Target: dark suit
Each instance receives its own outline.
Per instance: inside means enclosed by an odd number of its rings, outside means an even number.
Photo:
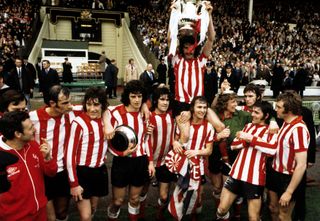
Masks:
[[[110,99],[111,97],[112,99],[112,92],[114,92],[114,96],[116,97],[117,80],[118,70],[118,69],[114,64],[110,63],[107,67],[104,73],[103,78],[105,82],[105,85],[107,88],[106,92]]]
[[[24,64],[24,65],[29,72],[33,78],[35,81],[37,77],[36,70],[33,64],[32,64],[28,62]]]
[[[230,84],[230,89],[234,91],[236,94],[240,86],[240,80],[233,70],[232,71],[230,75],[231,76],[228,76],[225,70],[224,70],[221,75],[220,82],[219,88],[220,86],[221,88],[221,85],[225,78],[226,79],[227,79]]]
[[[71,63],[70,62],[66,63],[68,62],[63,62],[62,64],[63,68],[62,79],[63,77],[63,82],[69,82],[69,83],[73,82],[72,67]]]
[[[159,83],[163,83],[166,84],[167,71],[167,67],[166,64],[162,63],[164,64],[160,63],[157,68],[158,77]]]
[[[59,76],[56,70],[54,69],[49,68],[48,72],[44,69],[43,68],[39,76],[39,91],[43,93],[43,97],[45,102],[47,101],[48,103],[48,96],[49,90],[52,86],[61,84],[60,83]]]
[[[17,68],[12,69],[9,75],[7,80],[7,84],[10,88],[21,92],[24,94],[25,94],[29,95],[31,92],[30,90],[34,88],[35,83],[31,73],[23,66],[21,68],[21,76],[18,75],[18,73]],[[21,86],[20,84],[20,79],[22,84]]]
[[[153,72],[148,72],[151,73],[152,79],[149,75],[147,71],[145,71],[140,75],[140,79],[143,83],[145,88],[146,88],[148,95],[149,98],[152,93],[154,84],[158,83],[157,82],[157,81]]]
[[[215,96],[218,91],[218,77],[216,72],[212,69],[211,72],[208,73],[207,69],[206,71],[205,69],[204,78],[204,95],[206,98],[210,106]]]
[[[41,74],[42,68],[43,70],[42,63],[43,62],[39,62],[35,64],[36,69],[37,73],[37,74],[38,79]]]

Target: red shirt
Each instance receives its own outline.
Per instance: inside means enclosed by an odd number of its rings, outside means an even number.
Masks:
[[[44,107],[29,113],[31,121],[32,121],[36,130],[35,139],[38,143],[42,143],[41,138],[45,138],[51,147],[52,157],[56,160],[58,167],[58,171],[56,172],[60,172],[65,169],[64,160],[65,144],[66,146],[67,139],[70,135],[70,127],[72,120],[82,112],[82,106],[75,106],[74,110],[68,113],[60,116],[55,117],[51,117],[46,111],[47,106]],[[76,108],[80,110],[75,110]]]
[[[135,132],[138,138],[138,147],[136,151],[127,157],[137,157],[145,155],[149,156],[149,161],[153,161],[153,156],[152,149],[149,142],[148,141],[148,137],[146,134],[146,126],[140,112],[128,112],[123,104],[120,105],[111,107],[109,107],[109,108],[111,119],[111,123],[114,128],[121,125],[126,125],[131,127]],[[123,152],[118,151],[112,147],[112,145],[111,144],[109,150],[113,155],[118,156],[123,156]]]
[[[266,176],[265,168],[265,164],[266,156],[269,155],[273,156],[276,152],[276,140],[277,136],[273,134],[268,134],[268,125],[258,125],[250,123],[243,127],[245,128],[241,131],[252,134],[255,137],[251,143],[249,144],[242,140],[235,138],[231,145],[231,149],[241,149],[239,152],[230,172],[230,176],[235,179],[250,183],[256,185],[265,186],[265,174]],[[261,141],[257,141],[257,137],[263,140]]]
[[[186,60],[180,55],[176,54],[173,59],[174,64],[175,86],[175,100],[180,102],[191,103],[192,99],[196,96],[200,96],[204,94],[204,73],[205,65],[207,60],[204,54],[202,54],[197,58]]]
[[[17,156],[19,159],[17,163],[10,165],[6,167],[7,175],[8,179],[11,183],[11,187],[8,192],[2,193],[0,195],[0,220],[5,221],[22,220],[28,216],[36,214],[41,209],[45,207],[47,202],[47,199],[45,195],[44,178],[43,179],[44,174],[48,176],[55,176],[57,169],[57,165],[54,159],[46,162],[44,160],[38,143],[34,141],[27,143],[24,148],[18,151],[12,148],[5,143],[2,137],[0,139],[0,149],[3,151],[9,152]]]
[[[296,165],[295,158],[295,153],[307,151],[310,141],[310,135],[306,126],[300,115],[298,118],[289,123],[284,122],[279,132],[277,143],[277,152],[274,158],[272,167],[275,171],[286,174],[293,174]]]
[[[82,113],[82,114],[75,118],[71,125],[70,135],[68,141],[67,145],[66,158],[66,164],[68,172],[71,187],[75,187],[79,185],[76,170],[76,165],[82,166],[86,166],[92,168],[96,168],[101,167],[104,163],[105,156],[107,151],[107,142],[104,138],[102,118],[92,120],[86,113]]]
[[[153,158],[155,167],[159,167],[165,164],[165,157],[171,148],[172,147],[172,143],[174,126],[174,121],[171,114],[169,113],[159,114],[155,114],[157,113],[153,112],[150,118],[150,123],[155,126],[154,127],[153,133],[151,137],[150,136],[151,142],[151,144],[150,144],[153,148]]]

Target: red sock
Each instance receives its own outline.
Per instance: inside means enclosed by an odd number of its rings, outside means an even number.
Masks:
[[[235,219],[240,220],[240,216],[242,205],[242,200],[240,203],[238,202],[235,203],[233,207],[234,211],[234,214],[233,215]]]

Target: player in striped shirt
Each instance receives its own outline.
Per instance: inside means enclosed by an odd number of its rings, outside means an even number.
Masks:
[[[80,111],[73,110],[73,107],[71,103],[71,98],[69,89],[56,84],[55,86],[51,87],[48,94],[48,101],[47,105],[29,113],[31,121],[32,121],[36,130],[35,139],[38,143],[42,143],[41,139],[45,138],[52,148],[52,158],[56,161],[58,166],[57,173],[54,177],[45,177],[46,195],[48,199],[47,210],[49,221],[62,220],[67,220],[68,216],[68,210],[70,198],[70,186],[68,180],[68,175],[65,167],[64,158],[65,146],[69,135],[71,122]]]
[[[221,194],[220,203],[217,212],[218,220],[229,220],[229,210],[231,206],[236,199],[238,195],[247,198],[248,202],[248,211],[250,220],[260,220],[260,211],[262,198],[265,182],[265,176],[266,172],[265,163],[267,155],[273,156],[276,151],[276,135],[268,133],[268,125],[272,116],[273,109],[271,104],[266,101],[258,101],[253,105],[252,114],[252,122],[246,125],[242,131],[237,132],[236,136],[231,145],[231,149],[239,149],[240,151],[232,167],[228,178],[225,183]]]
[[[245,104],[239,107],[241,110],[246,111],[251,113],[253,111],[253,107],[256,101],[261,101],[262,98],[261,95],[259,87],[253,84],[247,84],[243,91],[244,95],[244,100]]]
[[[180,135],[180,131],[178,129],[178,134],[176,137],[173,147],[175,152],[184,153],[190,161],[192,161],[197,165],[192,165],[190,171],[190,180],[189,187],[194,188],[198,194],[192,196],[197,197],[197,199],[190,200],[190,205],[184,205],[183,207],[187,206],[187,209],[192,211],[192,215],[196,220],[196,216],[201,213],[202,205],[202,201],[203,185],[206,181],[204,171],[205,173],[204,163],[205,157],[209,156],[212,152],[213,144],[215,133],[213,126],[206,120],[206,116],[208,108],[208,104],[206,99],[202,96],[197,96],[192,100],[190,109],[192,116],[190,122],[189,141],[183,146],[177,141]],[[177,203],[183,201],[178,199],[186,195],[181,192],[177,186],[170,201],[169,208],[170,213],[175,217],[180,217],[183,212],[179,210],[180,206],[177,206]],[[224,133],[225,136],[222,136],[217,139],[220,139],[229,136],[229,133]],[[189,165],[190,168],[190,162]]]
[[[181,132],[180,142],[187,143],[190,125],[189,120],[181,120],[181,117],[184,118],[181,112],[189,111],[191,102],[194,97],[204,95],[204,74],[207,58],[210,54],[215,36],[215,32],[212,20],[212,12],[213,8],[208,0],[206,7],[209,15],[209,21],[206,41],[201,52],[201,45],[198,46],[194,36],[183,36],[179,38],[178,53],[174,56],[172,58],[171,62],[175,78],[175,99],[173,103],[173,115],[176,119],[177,124]],[[224,127],[220,120],[212,110],[208,108],[207,119],[218,131],[221,131]],[[170,59],[171,55],[168,56]]]
[[[68,172],[69,180],[71,189],[70,192],[77,205],[80,215],[80,220],[91,220],[92,216],[97,208],[99,197],[106,196],[108,193],[108,178],[107,169],[104,162],[107,149],[107,141],[104,139],[102,113],[107,109],[107,97],[104,89],[97,87],[91,87],[86,90],[83,101],[83,112],[72,121],[71,125],[70,134],[67,145],[66,154],[66,165]]]
[[[136,132],[138,139],[138,144],[135,146],[129,146],[125,151],[121,152],[110,146],[110,152],[114,155],[111,170],[111,180],[113,192],[113,199],[108,208],[108,216],[109,220],[117,220],[120,213],[120,208],[125,199],[127,187],[129,191],[128,210],[130,220],[137,220],[140,212],[140,202],[139,197],[145,184],[149,179],[149,177],[153,177],[155,172],[153,161],[152,150],[147,140],[147,133],[151,133],[153,128],[151,124],[147,125],[140,112],[142,105],[142,103],[146,101],[147,97],[146,91],[141,81],[137,80],[132,80],[126,84],[121,99],[122,104],[120,105],[109,108],[111,125],[115,128],[121,125],[126,125],[131,127]]]
[[[302,188],[301,181],[306,169],[307,163],[307,152],[310,140],[310,135],[306,126],[302,119],[301,112],[302,102],[300,97],[295,93],[285,92],[280,94],[276,100],[276,111],[278,117],[284,120],[284,122],[279,132],[277,140],[277,151],[272,164],[272,170],[267,175],[267,182],[266,186],[269,191],[270,202],[269,206],[273,220],[291,220],[291,216],[295,203],[296,198]]]
[[[172,147],[172,143],[174,127],[174,119],[172,118],[171,111],[168,110],[170,103],[170,92],[168,88],[164,87],[160,87],[155,90],[153,94],[152,111],[150,118],[150,123],[155,127],[149,139],[150,144],[153,150],[153,161],[156,171],[156,177],[159,184],[159,194],[157,215],[156,220],[164,220],[163,215],[167,206],[168,202],[168,198],[170,183],[176,180],[175,174],[171,173],[165,165],[165,157],[169,151]],[[144,218],[144,209],[150,182],[148,182],[145,186],[140,197],[140,218]]]

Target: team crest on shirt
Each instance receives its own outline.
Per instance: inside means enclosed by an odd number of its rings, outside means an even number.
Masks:
[[[8,177],[10,177],[16,174],[20,173],[20,169],[19,171],[18,167],[8,167],[6,171],[7,171]]]
[[[36,162],[34,167],[37,168],[39,168],[40,167],[39,160],[38,156],[36,154],[32,154],[32,156],[35,160]]]

